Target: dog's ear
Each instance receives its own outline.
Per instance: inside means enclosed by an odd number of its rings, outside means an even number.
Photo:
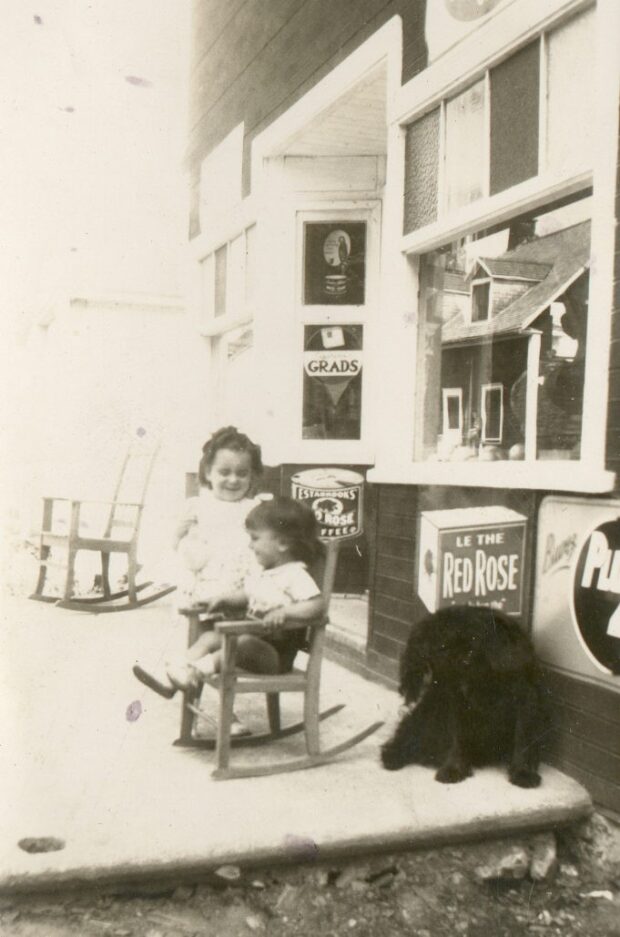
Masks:
[[[498,673],[508,673],[521,670],[522,668],[532,664],[534,660],[533,652],[525,636],[507,633],[503,628],[495,628],[489,633],[482,649],[484,655],[491,670]]]

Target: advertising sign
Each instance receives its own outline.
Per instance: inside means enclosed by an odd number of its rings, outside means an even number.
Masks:
[[[358,473],[338,467],[339,468],[322,468],[305,470],[294,475],[291,480],[291,493],[293,498],[304,501],[312,508],[320,526],[320,539],[324,541],[337,539],[341,541],[357,538],[363,531],[363,493],[364,477]]]
[[[578,557],[573,580],[573,605],[576,625],[584,642],[599,663],[620,676],[620,515],[616,519],[599,524],[587,537]]]
[[[487,507],[422,512],[420,522],[418,580],[418,594],[430,612],[457,604],[483,605],[497,608],[508,614],[521,614],[526,517],[500,505]]]
[[[545,662],[618,688],[620,669],[620,501],[551,496],[542,501],[539,517],[537,561],[534,604],[533,635],[538,654]]]
[[[361,431],[361,392],[363,361],[363,325],[334,324],[329,326],[321,325],[308,325],[304,326],[303,379],[303,405],[302,428],[303,438],[334,439],[359,439]]]
[[[342,221],[333,222],[309,222],[304,225],[304,287],[303,296],[305,305],[363,305],[365,300],[366,256],[366,221]]]

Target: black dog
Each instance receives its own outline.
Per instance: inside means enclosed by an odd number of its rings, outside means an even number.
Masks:
[[[510,782],[529,789],[540,784],[538,769],[542,728],[542,698],[540,681],[532,645],[517,622],[499,611],[485,607],[456,606],[438,611],[415,625],[409,637],[401,662],[399,691],[408,705],[416,704],[402,719],[393,737],[382,748],[381,755],[384,768],[395,770],[412,763],[438,767],[435,778],[444,783],[459,782],[472,774],[472,766],[508,760]]]

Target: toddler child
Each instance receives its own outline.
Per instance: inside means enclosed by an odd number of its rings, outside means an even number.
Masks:
[[[226,608],[245,610],[245,617],[264,621],[266,627],[264,636],[244,635],[239,638],[237,648],[237,665],[250,672],[272,674],[290,672],[297,651],[304,646],[306,630],[304,624],[324,613],[324,603],[318,587],[306,568],[322,555],[316,518],[309,507],[290,498],[280,497],[256,505],[247,516],[246,525],[250,538],[250,547],[260,567],[259,571],[247,575],[242,589],[222,592],[207,603],[210,611]],[[184,660],[168,665],[166,682],[143,670],[135,675],[151,688],[169,699],[178,688],[184,690],[201,682],[202,678],[219,671],[221,663],[221,638],[216,631],[205,632],[186,653]],[[280,627],[288,622],[299,622],[300,627],[286,630]]]

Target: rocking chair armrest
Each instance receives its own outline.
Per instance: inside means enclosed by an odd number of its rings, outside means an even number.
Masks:
[[[260,620],[253,619],[237,620],[234,621],[228,620],[216,622],[215,629],[219,634],[237,636],[245,634],[263,635],[292,630],[298,630],[305,627],[314,627],[323,624],[324,619],[320,618],[314,618],[309,620],[289,620],[282,624],[275,627],[269,625]]]
[[[247,634],[261,635],[266,633],[266,627],[262,621],[245,619],[243,620],[228,620],[216,622],[215,627],[216,632],[224,636],[237,636]]]
[[[93,505],[104,505],[109,507],[116,506],[141,508],[143,505],[139,502],[133,502],[116,500],[96,499],[78,499],[77,503]]]
[[[112,506],[133,507],[139,508],[143,505],[139,502],[130,502],[110,500],[100,499],[79,499],[57,496],[44,496],[42,500],[46,503],[63,502],[80,505],[88,504]]]
[[[177,609],[180,614],[187,618],[200,615],[203,622],[209,622],[213,623],[221,621],[223,616],[218,612],[209,613],[206,607],[201,603]]]

